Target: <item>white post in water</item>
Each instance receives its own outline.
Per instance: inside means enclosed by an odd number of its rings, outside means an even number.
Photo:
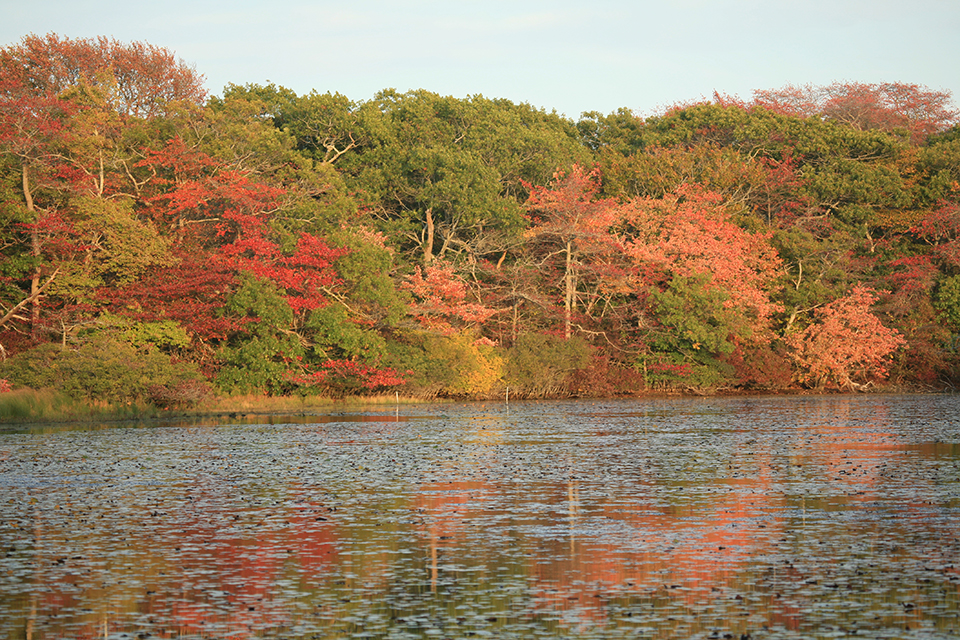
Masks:
[[[508,406],[509,404],[509,386],[506,387],[505,401]]]

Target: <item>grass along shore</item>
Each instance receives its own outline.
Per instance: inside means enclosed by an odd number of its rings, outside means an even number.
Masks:
[[[103,401],[77,400],[63,393],[50,389],[38,390],[20,389],[0,394],[0,423],[79,422],[152,419],[165,417],[246,414],[302,414],[319,413],[345,407],[379,407],[424,402],[428,399],[400,396],[394,394],[333,398],[314,396],[267,396],[261,395],[213,396],[189,408],[162,409],[146,402],[111,403]],[[444,401],[432,399],[428,401]]]

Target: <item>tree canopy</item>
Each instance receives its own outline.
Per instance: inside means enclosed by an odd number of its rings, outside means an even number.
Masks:
[[[165,406],[198,401],[203,392],[340,395],[395,390],[422,396],[495,395],[597,395],[648,391],[802,387],[856,389],[883,382],[931,386],[956,384],[960,321],[960,131],[950,94],[907,83],[851,83],[758,90],[750,100],[720,95],[642,118],[627,110],[586,114],[577,121],[509,100],[386,89],[363,101],[332,92],[299,94],[278,85],[230,84],[218,96],[206,96],[202,76],[165,48],[104,38],[72,39],[49,33],[0,48],[0,372],[15,387],[41,384],[31,361],[85,367],[100,349],[112,364],[156,379],[129,392]],[[90,385],[60,378],[50,382],[82,394]]]

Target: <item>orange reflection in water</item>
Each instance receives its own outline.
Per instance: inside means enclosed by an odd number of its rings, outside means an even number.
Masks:
[[[741,589],[740,580],[746,568],[760,555],[769,552],[784,529],[785,497],[769,491],[768,474],[736,483],[714,482],[710,499],[688,499],[669,506],[642,500],[625,500],[586,507],[579,505],[580,482],[569,481],[566,494],[570,516],[570,534],[566,541],[551,541],[530,559],[530,572],[536,577],[538,606],[561,611],[577,609],[581,619],[605,626],[608,613],[603,601],[612,594],[650,599],[667,598],[694,607],[706,605],[731,589]],[[796,611],[787,607],[773,617],[786,628],[797,628]],[[598,524],[611,531],[608,536],[587,533]]]

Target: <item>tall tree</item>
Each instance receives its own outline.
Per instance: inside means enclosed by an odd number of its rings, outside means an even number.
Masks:
[[[598,198],[599,186],[599,169],[587,171],[575,164],[569,174],[557,172],[551,185],[547,186],[530,187],[530,194],[526,204],[530,225],[526,233],[528,241],[542,258],[542,267],[547,267],[559,257],[562,277],[564,336],[569,339],[572,334],[573,316],[580,298],[581,277],[587,259],[595,263],[603,261],[602,256],[616,256],[620,246],[610,231],[620,214],[616,200]]]
[[[782,308],[770,298],[779,278],[782,261],[769,243],[769,234],[751,233],[734,224],[724,199],[719,194],[691,186],[685,186],[661,199],[636,199],[624,207],[620,225],[621,241],[627,254],[636,262],[656,265],[682,277],[706,277],[710,288],[721,289],[727,299],[726,306],[737,309],[746,323],[744,329],[749,332],[763,334],[768,330],[772,315]]]
[[[637,265],[633,286],[646,303],[639,325],[645,326],[651,354],[643,362],[649,381],[676,380],[695,387],[716,385],[725,377],[720,360],[744,344],[751,350],[766,348],[773,338],[773,316],[782,309],[773,299],[780,281],[781,261],[769,243],[769,233],[747,231],[734,223],[728,203],[719,194],[686,184],[662,198],[635,199],[623,205],[616,231],[624,252]]]
[[[276,119],[277,125],[289,128],[300,148],[318,163],[337,167],[366,209],[398,247],[419,257],[426,266],[435,259],[446,260],[454,253],[471,261],[505,250],[523,227],[520,205],[527,195],[522,180],[543,185],[555,169],[587,156],[570,122],[527,105],[475,96],[460,100],[421,90],[402,93],[386,89],[367,102],[357,103],[337,94],[310,94],[283,104]]]
[[[79,84],[88,83],[103,87],[110,96],[111,105],[120,115],[148,117],[163,114],[176,102],[184,101],[200,104],[207,98],[202,76],[167,49],[141,42],[124,43],[103,36],[87,39],[70,39],[51,33],[45,36],[27,35],[20,43],[0,49],[0,80],[33,95],[54,97]]]
[[[90,275],[82,265],[102,262],[134,266],[121,238],[129,230],[143,237],[154,235],[153,229],[141,226],[128,206],[106,201],[122,192],[121,183],[131,180],[131,151],[120,142],[124,132],[133,121],[168,113],[177,104],[185,102],[197,105],[205,98],[201,77],[166,50],[141,43],[124,44],[105,38],[72,40],[52,34],[43,37],[30,34],[19,43],[0,50],[0,148],[16,161],[10,166],[19,174],[20,201],[3,203],[20,217],[30,261],[29,291],[24,294],[32,303],[31,325],[36,328],[40,319],[39,297],[43,277],[60,276],[47,293],[68,289]],[[59,242],[59,251],[48,252],[43,242]],[[63,242],[84,250],[63,253]],[[156,243],[149,241],[143,246],[149,255]],[[101,201],[92,205],[91,198]]]

